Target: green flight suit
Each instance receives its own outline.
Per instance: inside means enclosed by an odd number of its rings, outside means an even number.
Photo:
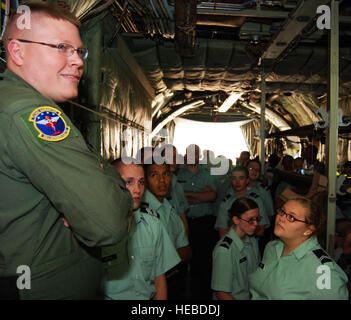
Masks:
[[[120,241],[127,231],[127,215],[132,209],[133,201],[117,171],[102,170],[97,157],[87,147],[82,136],[69,119],[53,101],[43,96],[17,75],[8,70],[1,76],[5,78],[0,83],[0,186],[2,197],[0,204],[0,277],[16,276],[16,268],[21,265],[28,265],[31,271],[31,290],[22,289],[19,293],[21,299],[84,299],[95,298],[99,290],[103,267],[101,261],[97,260],[98,250],[89,247],[111,245]],[[67,220],[70,227],[65,227],[62,219],[63,215]]]
[[[185,233],[185,228],[180,216],[175,211],[175,210],[165,197],[163,200],[163,203],[160,203],[152,193],[148,190],[146,190],[143,197],[143,200],[147,206],[155,211],[159,216],[161,221],[165,227],[176,249],[188,246],[189,242],[187,237]]]
[[[343,271],[324,251],[319,245],[316,237],[314,236],[305,241],[295,249],[283,257],[281,255],[285,244],[280,240],[276,240],[269,242],[266,246],[262,260],[257,269],[249,275],[249,286],[252,299],[265,300],[263,299],[282,300],[301,300],[348,299],[347,280],[347,276]]]
[[[128,252],[125,251],[125,243],[123,242],[117,245],[102,249],[106,273],[102,284],[106,299],[119,300],[151,300],[156,293],[156,289],[154,284],[155,278],[165,273],[176,265],[181,261],[172,242],[165,228],[162,223],[149,208],[142,207],[133,213],[134,226],[128,235],[127,240],[127,244]]]
[[[200,164],[197,173],[192,173],[185,165],[179,168],[177,175],[178,180],[182,185],[184,191],[189,191],[202,192],[205,187],[209,186],[216,191],[216,185],[215,180],[206,169]],[[195,218],[202,217],[214,214],[213,209],[213,202],[204,202],[194,205],[190,205],[187,215],[190,218]]]
[[[213,252],[213,262],[211,288],[215,291],[220,291],[230,293],[234,299],[241,300],[249,300],[250,298],[248,283],[248,274],[255,271],[260,261],[258,242],[256,238],[252,236],[246,236],[245,243],[240,239],[232,227],[226,235],[219,240]],[[214,293],[214,299],[217,299],[215,295]]]
[[[223,199],[218,212],[215,224],[215,229],[223,228],[224,229],[228,228],[228,224],[231,225],[232,221],[230,220],[228,212],[234,202],[237,198],[232,187],[229,187],[227,195]],[[255,201],[259,208],[259,214],[262,218],[258,225],[264,225],[266,229],[270,226],[270,222],[264,206],[260,196],[256,193],[250,190],[247,190],[245,197],[249,198]]]

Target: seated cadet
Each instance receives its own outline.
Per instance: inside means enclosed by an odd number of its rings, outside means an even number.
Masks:
[[[175,209],[176,213],[180,215],[184,224],[185,230],[187,236],[189,235],[189,231],[188,222],[186,217],[186,213],[189,208],[189,205],[186,198],[184,194],[184,190],[181,184],[177,181],[176,171],[178,167],[178,161],[179,157],[178,156],[177,149],[171,144],[167,144],[162,147],[161,156],[164,161],[169,164],[172,175],[171,185],[170,190],[166,198],[172,205]]]
[[[249,285],[252,299],[295,300],[301,299],[306,300],[312,299],[316,300],[323,299],[348,299],[347,276],[342,270],[328,255],[321,247],[317,240],[318,233],[324,229],[325,219],[312,201],[306,198],[297,198],[288,201],[279,209],[276,218],[274,232],[280,239],[269,242],[265,249],[262,261],[257,269],[249,275]]]
[[[144,179],[144,170],[141,165],[133,164],[124,164],[120,158],[111,163],[120,174],[132,196],[134,203],[133,220],[131,220],[128,236],[119,245],[106,247],[102,248],[102,259],[105,265],[105,275],[102,285],[104,293],[106,299],[119,300],[162,300],[167,299],[167,286],[165,273],[179,263],[180,259],[161,221],[157,218],[157,214],[145,206],[140,206],[142,197],[145,190]]]
[[[230,216],[233,222],[233,226],[223,238],[219,240],[213,252],[213,263],[211,289],[215,291],[214,299],[225,300],[246,300],[250,299],[248,283],[248,274],[255,271],[260,261],[260,258],[257,239],[254,236],[258,222],[260,219],[258,206],[256,202],[248,198],[240,198],[235,200],[230,209]]]
[[[262,217],[262,221],[260,223],[256,232],[257,236],[264,236],[264,228],[268,228],[270,225],[269,219],[264,206],[260,195],[252,191],[247,188],[249,181],[249,174],[247,168],[242,166],[236,166],[232,171],[232,186],[228,189],[227,194],[223,199],[219,209],[215,225],[215,229],[218,229],[219,236],[222,237],[227,233],[230,227],[231,223],[228,213],[229,209],[234,201],[238,198],[245,197],[251,198],[253,200],[258,204],[260,215]]]
[[[150,160],[148,159],[144,162],[148,163],[152,162],[152,164],[145,164],[146,183],[147,189],[144,195],[143,201],[158,214],[160,220],[164,225],[183,263],[184,263],[190,260],[192,253],[189,245],[189,241],[186,235],[184,225],[180,216],[176,212],[173,206],[169,202],[166,197],[170,189],[172,176],[169,164],[156,164],[154,159]],[[185,298],[181,295],[185,294],[185,279],[180,278],[185,267],[184,264],[180,264],[173,270],[166,274],[169,291],[169,300]]]

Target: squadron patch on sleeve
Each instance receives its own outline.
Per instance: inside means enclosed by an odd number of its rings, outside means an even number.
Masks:
[[[71,129],[66,123],[64,119],[59,110],[53,107],[46,106],[42,106],[35,109],[30,115],[28,119],[33,125],[37,133],[37,137],[40,139],[51,142],[60,141],[66,138],[69,134]]]

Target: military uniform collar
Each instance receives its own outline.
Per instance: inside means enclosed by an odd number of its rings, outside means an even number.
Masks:
[[[158,210],[162,205],[162,203],[158,201],[154,195],[147,189],[146,188],[145,195],[146,202],[148,202],[154,210]]]
[[[294,256],[298,261],[302,258],[309,252],[318,245],[317,237],[313,236],[312,236],[301,244],[296,248],[284,257],[290,256]],[[277,246],[276,251],[278,258],[280,258],[284,247],[284,243],[280,239],[280,244]]]
[[[250,237],[246,235],[245,242],[245,243],[240,239],[233,228],[230,228],[229,232],[227,234],[233,241],[235,245],[239,250],[240,253],[244,248],[245,244],[251,243],[250,242]]]
[[[134,219],[136,224],[139,224],[143,218],[143,216],[140,210],[140,208],[139,208],[133,212]]]
[[[312,248],[316,247],[318,244],[317,238],[314,236],[312,236],[301,244],[295,249],[292,252],[298,260],[305,256],[306,254],[312,250]]]
[[[7,80],[12,81],[19,82],[25,86],[34,90],[37,91],[36,89],[31,86],[31,85],[18,75],[12,71],[8,69],[6,69],[4,73],[1,74],[1,78],[2,77]]]
[[[233,197],[237,198],[233,185],[232,187],[232,184],[229,190],[229,192]],[[245,197],[248,196],[250,196],[250,194],[253,190],[254,187],[250,189],[247,188],[246,192],[245,193]]]
[[[145,199],[150,203],[152,208],[157,211],[163,206],[165,208],[171,207],[170,203],[169,202],[166,198],[166,196],[163,200],[163,203],[162,203],[147,189],[146,188],[145,195]]]
[[[247,188],[247,191],[252,191],[260,187],[260,182],[256,181],[255,182],[252,187]]]

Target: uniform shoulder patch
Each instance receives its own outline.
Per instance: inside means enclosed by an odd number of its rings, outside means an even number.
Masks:
[[[332,261],[328,254],[321,249],[315,249],[317,250],[313,250],[314,255],[315,254],[322,264],[329,262],[333,262]]]
[[[243,262],[247,261],[247,257],[245,256],[243,257],[239,260],[239,263],[243,263]]]
[[[56,108],[48,106],[42,106],[35,109],[30,115],[27,121],[31,122],[35,129],[38,138],[47,141],[53,142],[60,141],[68,137],[71,129],[67,124],[62,115],[61,114],[63,113]]]
[[[220,245],[221,246],[227,249],[229,249],[230,246],[233,240],[230,238],[226,236],[225,236]]]
[[[140,212],[156,217],[159,219],[160,217],[159,213],[158,213],[155,211],[151,209],[147,206],[145,206],[145,202],[144,204],[143,202],[140,208]]]
[[[252,193],[248,194],[254,198],[258,198],[260,196],[256,193],[254,192],[250,192]]]
[[[149,207],[149,203],[145,202],[141,202],[141,208]]]

